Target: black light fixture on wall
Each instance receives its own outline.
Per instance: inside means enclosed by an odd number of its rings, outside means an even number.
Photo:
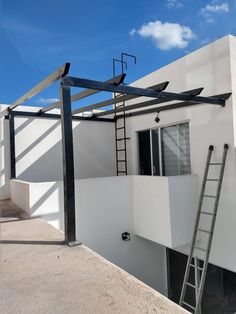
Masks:
[[[159,111],[157,111],[157,115],[155,119],[155,122],[158,123],[159,123],[160,120],[159,115]]]

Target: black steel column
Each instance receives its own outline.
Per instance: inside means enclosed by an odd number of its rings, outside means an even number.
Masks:
[[[62,81],[61,86],[61,98],[62,102],[61,111],[62,142],[63,154],[63,163],[64,197],[64,213],[65,235],[65,240],[69,245],[73,245],[76,241],[76,233],[75,210],[75,194],[74,171],[74,166],[73,143],[72,115],[71,108],[71,99],[70,86],[65,86]]]
[[[16,166],[15,149],[15,128],[14,115],[10,110],[9,115],[9,127],[10,145],[10,178],[12,179],[16,178]]]

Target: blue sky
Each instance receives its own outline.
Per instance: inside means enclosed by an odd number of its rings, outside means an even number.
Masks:
[[[159,68],[216,39],[228,34],[236,35],[236,0],[223,1],[183,0],[106,0],[93,1],[71,0],[66,1],[58,0],[42,0],[38,1],[26,0],[0,0],[0,66],[1,74],[0,103],[11,103],[26,91],[65,62],[71,62],[70,75],[100,80],[106,80],[112,76],[112,57],[119,58],[122,51],[136,55],[138,64],[133,65],[131,60],[128,68],[127,83],[132,81]],[[48,103],[52,98],[59,98],[59,89],[57,85],[32,99],[31,104],[38,105]]]

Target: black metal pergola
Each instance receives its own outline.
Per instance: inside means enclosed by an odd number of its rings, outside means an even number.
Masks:
[[[121,111],[127,117],[140,115],[203,104],[207,104],[224,107],[231,93],[220,94],[207,97],[199,96],[203,90],[203,87],[177,93],[164,91],[170,82],[163,82],[148,88],[140,88],[122,84],[126,74],[122,74],[103,82],[68,76],[70,64],[66,63],[18,99],[8,107],[9,114],[5,117],[9,119],[10,139],[10,153],[11,179],[16,178],[15,134],[14,118],[19,116],[28,117],[57,119],[61,119],[62,139],[63,167],[64,199],[64,212],[65,240],[67,244],[71,246],[77,244],[76,239],[75,204],[75,199],[73,137],[72,120],[96,121],[113,123],[122,116]],[[53,83],[60,80],[60,88],[61,100],[41,109],[36,112],[22,111],[16,111],[15,109],[39,93]],[[102,91],[111,92],[119,96],[107,100],[72,110],[72,102],[80,100]],[[94,113],[93,110],[129,100],[137,99],[137,103],[120,108],[110,109]],[[71,96],[71,87],[85,88],[83,90]],[[56,108],[60,109],[60,114],[48,113],[47,112]],[[91,115],[86,117],[81,115],[84,111],[92,111]],[[152,99],[141,101],[138,98],[144,96]],[[171,102],[171,104],[159,105]]]

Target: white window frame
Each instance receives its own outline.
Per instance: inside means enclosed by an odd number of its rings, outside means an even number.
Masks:
[[[160,175],[158,176],[163,176],[163,169],[162,156],[161,137],[161,130],[164,128],[171,126],[177,126],[177,130],[180,124],[188,123],[189,125],[189,139],[191,138],[190,133],[190,120],[188,119],[189,120],[185,120],[177,122],[170,123],[168,124],[164,124],[158,127],[155,127],[141,130],[137,131],[137,139],[138,137],[138,133],[144,131],[149,131],[150,135],[150,145],[151,165],[151,174],[153,177],[153,152],[152,147],[153,149],[152,136],[152,131],[154,130],[158,130],[158,143],[159,163]],[[139,175],[139,150],[137,145],[137,152],[138,156],[137,161],[138,161],[137,168],[138,171],[137,172]],[[190,155],[190,174],[191,172],[191,153]],[[179,159],[178,157],[178,165],[179,171],[180,173],[180,168]],[[177,134],[178,138],[179,137],[178,135],[178,131]],[[179,139],[176,140],[179,141]],[[179,150],[178,153],[179,155]]]

